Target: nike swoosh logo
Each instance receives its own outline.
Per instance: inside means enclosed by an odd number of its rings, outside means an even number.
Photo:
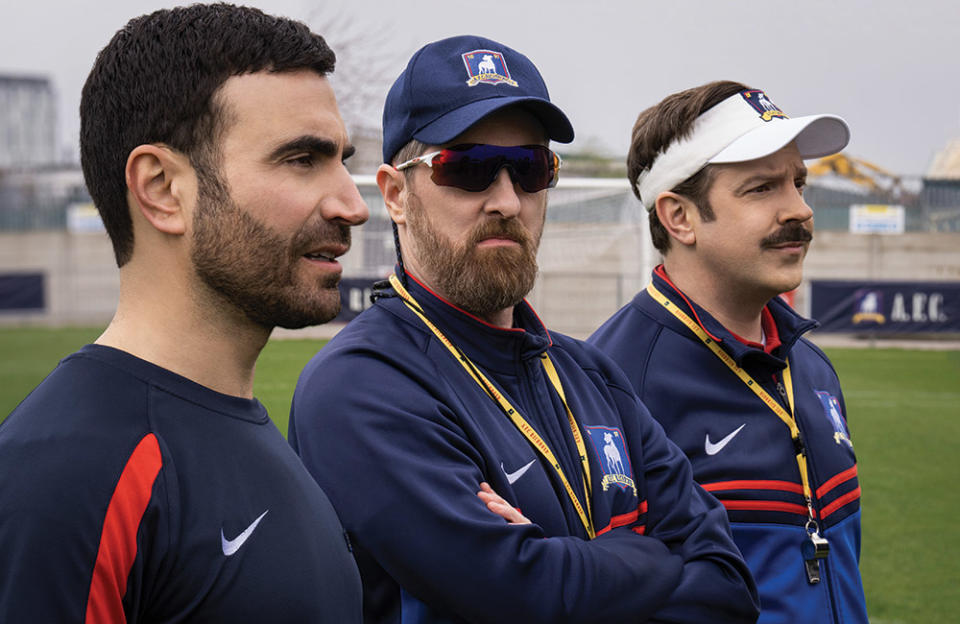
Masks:
[[[231,540],[227,540],[224,535],[222,528],[221,531],[221,544],[223,553],[226,557],[234,554],[239,550],[252,534],[260,522],[270,510],[266,510],[241,533],[235,538]]]
[[[501,463],[501,467],[508,481],[511,485],[524,475],[527,470],[535,463],[536,459],[535,459],[513,472],[507,472],[502,462]]]
[[[720,452],[745,426],[745,423],[716,443],[712,443],[708,432],[706,435],[705,440],[705,450],[708,455],[714,455]]]

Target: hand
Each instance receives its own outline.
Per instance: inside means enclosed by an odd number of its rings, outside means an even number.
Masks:
[[[510,505],[492,489],[488,483],[483,482],[480,484],[481,490],[477,494],[490,511],[503,518],[510,524],[531,524],[530,520],[520,513],[520,511]]]

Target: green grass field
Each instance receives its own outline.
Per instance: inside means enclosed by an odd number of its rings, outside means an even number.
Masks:
[[[872,624],[956,622],[960,603],[960,497],[954,491],[960,472],[960,351],[913,351],[889,349],[828,349],[843,384],[859,466],[863,514],[862,570]],[[58,359],[98,336],[100,329],[0,329],[0,420],[52,369]],[[286,432],[290,401],[299,371],[323,342],[310,340],[271,341],[264,350],[257,367],[255,393],[266,406],[280,430]]]
[[[67,328],[54,330],[39,328],[0,328],[0,423],[16,406],[55,366],[60,359],[96,339],[103,328]],[[265,406],[279,429],[286,434],[291,399],[298,375],[307,362],[326,341],[322,340],[270,340],[258,360],[255,381],[255,395]]]

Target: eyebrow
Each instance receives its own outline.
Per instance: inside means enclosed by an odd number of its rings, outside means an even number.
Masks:
[[[771,169],[753,175],[739,183],[736,188],[741,189],[749,188],[753,184],[779,179],[788,172],[784,169]],[[808,174],[807,166],[802,165],[794,171],[794,178],[806,178]]]
[[[296,152],[308,152],[327,157],[334,157],[340,152],[340,145],[333,140],[310,135],[304,135],[283,143],[274,149],[269,156],[269,160],[275,160]],[[354,154],[356,150],[353,145],[349,144],[343,147],[341,159],[345,160]]]

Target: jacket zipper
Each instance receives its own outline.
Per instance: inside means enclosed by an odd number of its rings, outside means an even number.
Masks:
[[[777,391],[785,408],[790,412],[796,424],[800,439],[800,447],[806,457],[808,474],[811,484],[811,504],[816,513],[816,517],[820,531],[825,532],[825,527],[819,526],[823,521],[820,515],[821,509],[814,487],[815,482],[813,462],[810,455],[807,451],[808,447],[804,439],[804,433],[800,425],[800,420],[794,410],[791,409],[787,394],[781,379],[775,373],[773,377]],[[834,622],[840,621],[837,611],[837,602],[833,585],[833,576],[830,572],[831,567],[829,559],[822,561],[823,565],[822,577],[827,589],[831,612]]]

